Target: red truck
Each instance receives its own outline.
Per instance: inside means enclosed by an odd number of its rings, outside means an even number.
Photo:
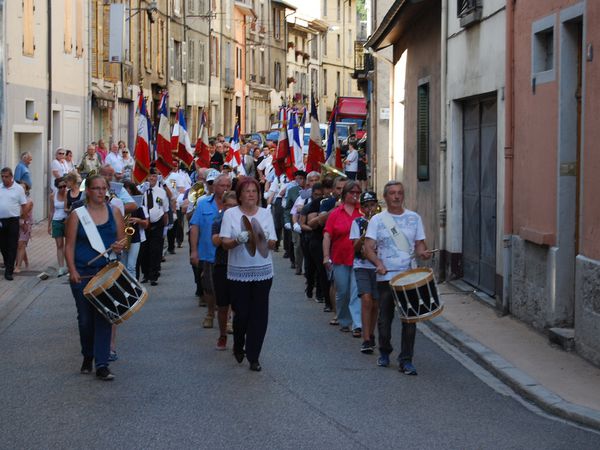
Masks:
[[[338,97],[337,105],[338,107],[338,111],[337,122],[348,122],[355,123],[357,130],[356,135],[357,139],[362,139],[366,132],[365,132],[367,113],[367,102],[365,98],[361,97]]]

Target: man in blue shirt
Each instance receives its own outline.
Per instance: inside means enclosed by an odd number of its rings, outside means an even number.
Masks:
[[[32,181],[29,166],[32,160],[32,155],[28,152],[23,152],[21,155],[21,159],[15,168],[14,179],[15,182],[20,183],[24,182],[28,185],[31,190],[32,186]]]
[[[231,188],[231,178],[226,174],[221,174],[213,181],[213,195],[202,197],[198,202],[195,210],[190,222],[190,249],[191,247],[190,260],[193,266],[201,265],[201,281],[204,301],[207,305],[207,314],[203,322],[203,328],[212,328],[215,314],[216,301],[213,284],[212,275],[216,249],[212,242],[212,225],[223,208],[222,195]]]

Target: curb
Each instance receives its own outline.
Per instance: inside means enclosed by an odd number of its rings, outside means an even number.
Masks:
[[[600,431],[600,411],[566,401],[543,386],[537,381],[488,348],[472,338],[443,317],[438,317],[422,323],[439,336],[459,349],[510,387],[517,393],[543,410],[560,417]]]

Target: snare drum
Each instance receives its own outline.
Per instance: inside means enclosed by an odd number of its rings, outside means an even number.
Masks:
[[[124,265],[117,261],[115,261],[102,268],[90,281],[86,286],[83,292],[85,296],[100,313],[112,324],[120,324],[126,320],[143,305],[148,296],[146,289],[128,272]]]
[[[443,304],[440,300],[434,276],[432,270],[428,268],[417,268],[401,273],[390,280],[390,284],[396,305],[400,318],[403,322],[411,323],[428,320],[440,314],[443,310]]]

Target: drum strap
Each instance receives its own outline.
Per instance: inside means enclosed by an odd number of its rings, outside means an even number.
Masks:
[[[106,249],[97,228],[86,207],[80,207],[74,210],[77,215],[92,248],[100,253],[104,253]]]
[[[382,221],[384,225],[392,237],[393,241],[400,250],[409,254],[411,253],[411,249],[407,239],[403,232],[399,229],[398,229],[393,217],[386,211],[381,214]]]

